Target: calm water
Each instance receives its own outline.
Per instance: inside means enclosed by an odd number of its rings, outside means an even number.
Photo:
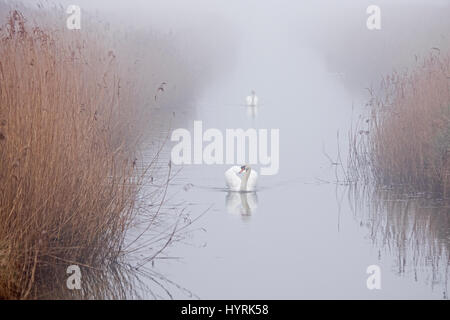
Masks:
[[[292,1],[243,1],[222,3],[194,0],[188,6],[182,1],[153,1],[148,5],[136,0],[140,10],[128,5],[115,8],[103,2],[102,12],[114,12],[126,21],[149,24],[170,41],[181,41],[180,57],[187,52],[189,67],[202,73],[201,88],[177,99],[178,103],[162,106],[163,119],[172,118],[171,122],[155,120],[150,126],[163,136],[167,129],[185,128],[193,132],[193,120],[203,120],[203,128],[232,129],[280,129],[280,170],[276,176],[259,176],[259,188],[255,194],[228,193],[224,190],[226,165],[189,165],[173,169],[181,169],[170,183],[163,211],[175,214],[182,211],[181,224],[202,215],[148,268],[153,279],[141,278],[151,287],[167,287],[170,293],[162,292],[162,297],[216,299],[262,299],[343,298],[382,299],[447,298],[450,237],[449,209],[438,203],[417,199],[400,200],[387,191],[366,198],[363,191],[336,184],[335,168],[325,153],[335,160],[339,144],[344,164],[347,148],[347,135],[351,121],[362,112],[368,97],[365,88],[377,83],[383,73],[410,65],[416,55],[427,54],[431,47],[448,48],[449,8],[447,1],[399,1],[397,5],[390,5],[391,1],[381,1],[383,18],[382,31],[369,32],[365,26],[367,3],[352,1],[319,1],[309,4]],[[368,290],[366,268],[377,264],[381,269],[381,290]],[[245,107],[245,97],[254,89],[261,103],[257,109]],[[166,169],[172,143],[168,142],[159,160]],[[152,257],[156,246],[150,246],[138,254],[142,257]],[[210,59],[209,53],[219,51],[219,60]],[[143,289],[143,297],[155,298],[148,290]],[[191,79],[199,80],[195,71]],[[162,81],[172,82],[161,75]],[[168,88],[166,95],[175,93]]]
[[[348,133],[353,119],[363,112],[368,98],[366,88],[378,84],[382,75],[395,69],[401,71],[437,48],[443,52],[450,47],[450,6],[447,0],[377,0],[382,10],[382,29],[371,33],[366,27],[366,10],[372,1],[341,0],[319,0],[315,1],[273,0],[218,1],[206,0],[133,0],[113,3],[108,0],[78,0],[83,12],[88,11],[129,31],[129,27],[156,35],[157,43],[138,43],[151,52],[155,68],[150,71],[148,89],[152,100],[155,84],[168,83],[149,125],[153,137],[142,153],[150,158],[162,143],[158,140],[177,128],[187,128],[192,134],[194,121],[201,120],[205,129],[280,129],[280,169],[277,175],[259,177],[256,193],[231,193],[226,191],[224,173],[230,165],[189,165],[172,167],[173,176],[166,190],[163,186],[173,143],[167,142],[148,177],[153,175],[137,203],[144,214],[138,217],[143,223],[130,231],[128,244],[139,234],[143,234],[123,267],[100,277],[96,274],[83,276],[99,293],[99,297],[122,298],[283,299],[448,299],[448,277],[450,273],[450,209],[441,202],[395,194],[391,191],[373,191],[346,186],[337,182],[335,162],[345,163],[348,146]],[[367,266],[378,265],[381,269],[381,290],[367,289]],[[257,108],[245,106],[245,98],[254,89],[260,101]],[[160,210],[155,199],[166,199]],[[137,272],[134,266],[150,261]],[[260,172],[260,166],[252,165],[253,169]],[[180,231],[170,234],[175,227]]]
[[[257,50],[258,41],[248,43],[239,53],[238,63],[232,71],[209,84],[194,103],[196,113],[176,120],[177,126],[193,130],[193,120],[202,120],[204,129],[253,128],[280,128],[280,171],[276,176],[259,176],[259,190],[254,194],[228,193],[222,189],[225,185],[224,172],[229,166],[223,165],[189,165],[184,167],[170,185],[170,203],[182,203],[193,217],[209,209],[192,227],[201,230],[194,231],[188,239],[171,247],[166,254],[180,259],[156,261],[154,268],[171,280],[188,289],[201,299],[232,299],[365,298],[371,299],[400,298],[445,298],[449,240],[448,225],[448,209],[420,212],[421,204],[383,208],[383,201],[375,211],[371,204],[355,198],[351,189],[336,184],[335,170],[323,152],[335,157],[337,153],[337,132],[340,131],[340,145],[345,158],[347,132],[352,113],[352,104],[362,104],[364,97],[344,86],[341,77],[329,72],[320,56],[308,49],[292,46],[288,40],[280,36],[272,46],[263,52]],[[382,290],[368,290],[366,286],[366,268],[373,264],[381,266]],[[245,96],[254,88],[262,103],[257,110],[244,106]],[[430,219],[439,219],[444,222],[444,232],[438,233]],[[186,298],[185,293],[175,290],[171,293],[177,298]]]

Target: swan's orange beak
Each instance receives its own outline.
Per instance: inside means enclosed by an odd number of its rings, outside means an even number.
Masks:
[[[246,166],[241,166],[241,170],[240,170],[239,174],[243,172],[243,170],[244,172],[246,168],[244,167]]]

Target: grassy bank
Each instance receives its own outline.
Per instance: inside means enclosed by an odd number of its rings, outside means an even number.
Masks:
[[[138,108],[139,102],[134,87],[138,85],[128,73],[129,67],[121,63],[115,52],[110,50],[98,39],[83,32],[46,28],[29,23],[19,11],[12,11],[0,33],[0,298],[40,298],[39,284],[50,283],[47,279],[56,266],[66,266],[74,264],[93,269],[100,268],[115,261],[122,252],[125,232],[132,222],[136,211],[135,201],[142,178],[136,167],[136,148],[141,131],[135,126],[146,113]]]
[[[434,53],[419,63],[414,69],[400,73],[396,72],[384,77],[379,90],[375,91],[370,89],[371,98],[368,104],[369,110],[367,116],[360,118],[351,133],[349,171],[351,180],[366,183],[372,181],[379,186],[400,188],[407,192],[432,194],[438,197],[448,198],[450,194],[450,56],[445,55],[436,48]]]

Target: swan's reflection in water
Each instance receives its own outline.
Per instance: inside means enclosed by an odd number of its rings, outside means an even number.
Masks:
[[[247,106],[247,116],[250,118],[255,119],[257,117],[258,113],[258,107],[256,106]]]
[[[226,196],[226,206],[228,213],[233,214],[240,215],[244,218],[249,217],[254,213],[257,208],[258,200],[256,192],[235,192],[229,191]]]

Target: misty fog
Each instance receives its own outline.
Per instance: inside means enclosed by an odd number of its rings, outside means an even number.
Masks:
[[[251,128],[280,129],[280,169],[277,175],[259,177],[260,188],[255,198],[236,197],[223,191],[223,173],[229,165],[196,165],[176,166],[182,171],[170,182],[168,207],[183,204],[194,218],[205,210],[209,210],[194,226],[196,230],[187,241],[171,246],[165,255],[181,258],[156,261],[154,269],[196,295],[187,297],[248,299],[309,298],[440,298],[447,289],[446,271],[426,265],[417,276],[412,269],[402,273],[396,271],[398,252],[375,245],[368,235],[372,225],[385,216],[359,213],[373,210],[363,205],[356,214],[347,200],[348,192],[334,183],[336,170],[327,155],[334,159],[341,152],[342,162],[346,160],[348,132],[353,118],[363,112],[368,96],[367,87],[377,87],[384,75],[414,67],[426,56],[450,50],[450,2],[446,0],[369,0],[324,1],[261,0],[132,0],[126,1],[78,0],[83,18],[110,23],[112,32],[119,29],[127,35],[127,41],[114,43],[120,51],[138,53],[141,60],[149,62],[141,70],[149,100],[153,103],[154,92],[162,82],[168,83],[154,116],[148,123],[161,137],[177,127],[193,131],[193,120],[203,120],[204,129]],[[378,263],[383,269],[383,291],[369,291],[366,287],[366,266]],[[366,8],[374,3],[381,8],[381,30],[368,31]],[[250,91],[254,89],[261,102],[257,114],[250,115],[243,104]],[[166,167],[173,143],[169,142],[162,161]],[[241,214],[235,209],[241,205],[252,214]],[[175,298],[186,298],[186,293],[181,290],[173,294]],[[54,1],[47,1],[67,7],[72,1]],[[36,5],[30,1],[25,5],[32,9]],[[399,221],[391,222],[393,230]],[[436,241],[444,241],[440,234]]]

